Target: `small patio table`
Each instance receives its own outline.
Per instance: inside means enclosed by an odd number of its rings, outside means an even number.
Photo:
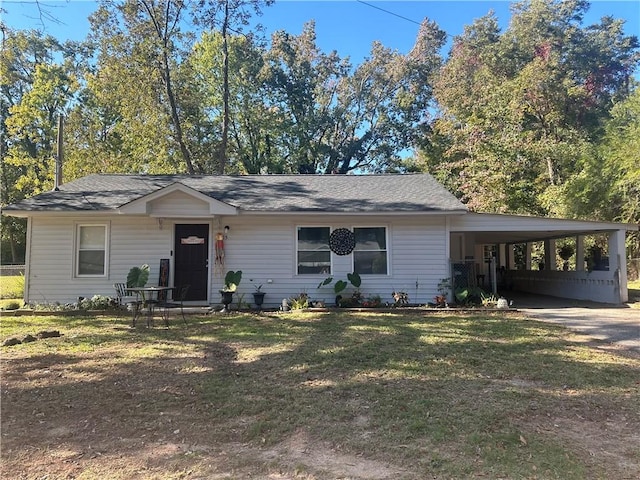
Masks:
[[[161,292],[167,293],[170,291],[174,290],[174,287],[162,286],[151,286],[147,287],[129,287],[125,290],[129,293],[135,294],[137,298],[141,299],[140,307],[134,308],[133,315],[132,326],[135,327],[136,322],[143,310],[145,310],[147,315],[147,327],[151,326],[153,322],[153,316],[155,307],[159,301],[159,296]]]

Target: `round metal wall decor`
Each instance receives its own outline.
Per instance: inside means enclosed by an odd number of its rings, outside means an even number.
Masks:
[[[336,254],[342,256],[350,254],[355,247],[355,237],[353,232],[345,228],[338,228],[331,233],[329,241],[330,250]]]

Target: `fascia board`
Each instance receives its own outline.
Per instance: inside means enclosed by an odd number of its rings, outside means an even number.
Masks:
[[[546,228],[550,230],[556,230],[565,228],[569,230],[580,229],[596,232],[602,232],[616,230],[639,231],[640,225],[624,223],[608,222],[591,220],[571,219],[505,214],[495,214],[470,212],[467,218],[473,222],[469,225],[455,225],[455,231],[481,231],[492,230],[493,226],[488,228],[485,223],[489,223],[493,219],[505,219],[512,220],[513,224],[507,227],[503,225],[497,230],[504,231],[539,231]],[[476,223],[475,218],[480,218],[481,222]]]
[[[445,211],[417,211],[413,212],[401,211],[388,211],[366,212],[355,211],[347,212],[296,210],[287,211],[275,210],[265,211],[243,210],[238,212],[239,215],[265,215],[272,216],[276,215],[289,216],[301,215],[334,216],[400,216],[404,217],[423,216],[459,215],[463,215],[469,213],[465,210]]]

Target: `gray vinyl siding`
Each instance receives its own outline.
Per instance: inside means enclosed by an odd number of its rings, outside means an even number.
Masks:
[[[151,213],[157,216],[161,215],[167,217],[177,216],[182,217],[186,215],[196,216],[200,217],[209,214],[209,205],[203,201],[194,198],[183,192],[172,192],[159,199],[149,202],[148,208]]]
[[[392,217],[334,217],[330,216],[256,217],[241,216],[223,220],[222,225],[228,225],[230,229],[225,245],[226,255],[225,270],[243,270],[243,279],[236,294],[244,295],[243,301],[251,303],[254,285],[263,284],[262,290],[266,293],[264,306],[275,307],[285,299],[305,291],[313,300],[322,300],[332,305],[335,298],[331,285],[318,289],[318,284],[328,276],[324,274],[298,275],[296,271],[296,226],[328,226],[332,229],[343,227],[350,228],[361,226],[383,226],[387,228],[389,271],[387,275],[363,275],[361,290],[364,295],[380,295],[385,302],[392,302],[391,292],[396,288],[409,292],[411,302],[429,302],[437,292],[437,283],[448,273],[448,262],[444,253],[446,248],[445,217],[396,218]],[[332,278],[346,280],[346,275],[353,270],[352,255],[340,256],[332,254]],[[223,280],[214,276],[214,286],[211,303],[216,304],[220,300],[218,292]],[[416,300],[416,279],[418,283],[418,296]],[[343,294],[349,294],[350,287]]]
[[[73,257],[72,248],[73,244],[74,224],[72,219],[49,218],[31,219],[29,254],[29,265],[25,274],[29,276],[25,281],[25,301],[39,303],[53,303],[57,301],[63,303],[75,301],[79,295],[77,285],[72,283]]]
[[[172,234],[171,230],[159,230],[156,220],[148,217],[117,217],[85,216],[74,217],[36,217],[31,219],[31,230],[30,263],[28,273],[28,290],[25,294],[25,300],[32,303],[76,302],[79,296],[90,297],[96,294],[114,296],[113,283],[126,281],[127,273],[131,267],[147,263],[151,266],[150,282],[157,282],[160,258],[166,258],[170,255]],[[74,239],[75,231],[77,223],[109,223],[108,273],[107,277],[76,277],[74,270]]]
[[[332,228],[362,226],[383,226],[387,228],[388,275],[363,275],[361,289],[364,295],[380,295],[385,302],[392,302],[391,291],[406,290],[412,302],[429,302],[437,292],[437,283],[448,273],[446,218],[442,216],[364,216],[302,215],[298,216],[266,215],[241,215],[210,219],[196,218],[165,218],[161,220],[144,216],[113,216],[101,217],[76,216],[70,217],[32,218],[30,260],[27,300],[35,303],[74,302],[79,296],[90,297],[96,294],[114,296],[113,282],[125,282],[129,268],[147,263],[150,267],[150,284],[158,284],[160,258],[171,258],[171,277],[175,269],[172,255],[175,223],[206,223],[210,224],[209,285],[209,304],[218,305],[225,271],[242,270],[244,275],[233,303],[242,296],[245,303],[252,304],[254,287],[262,283],[265,296],[265,307],[275,307],[285,299],[305,291],[313,299],[333,304],[335,296],[331,287],[316,288],[327,275],[296,275],[296,226],[326,225]],[[108,276],[95,278],[74,277],[74,233],[77,222],[109,222]],[[352,255],[340,256],[332,254],[332,277],[343,280],[353,270]],[[216,269],[214,263],[214,235],[226,226],[230,227],[225,243],[225,266]]]

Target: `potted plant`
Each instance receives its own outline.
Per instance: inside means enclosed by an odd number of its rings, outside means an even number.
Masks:
[[[346,289],[348,285],[347,281],[343,280],[337,280],[334,285],[334,293],[336,294],[335,301],[337,307],[346,306],[351,307],[359,305],[362,295],[359,289],[361,285],[361,277],[357,272],[347,273],[347,280],[355,289],[350,298],[344,300],[340,293]],[[331,276],[320,282],[317,288],[321,288],[333,282],[333,277]]]
[[[435,295],[434,298],[434,303],[435,307],[439,308],[448,307],[447,297],[443,295]]]
[[[392,293],[392,296],[394,300],[394,305],[397,306],[404,306],[408,305],[409,301],[409,297],[407,292],[394,290]]]
[[[233,295],[237,288],[242,278],[242,271],[238,270],[239,271],[228,271],[225,276],[224,287],[220,291],[222,298],[222,302],[224,306],[223,311],[228,311],[230,305],[233,301]]]
[[[558,254],[563,261],[564,261],[563,268],[565,271],[569,269],[568,261],[574,253],[574,247],[570,244],[565,244],[558,249]]]
[[[129,271],[127,276],[126,285],[120,284],[116,284],[116,288],[121,302],[123,297],[135,295],[135,300],[127,301],[127,308],[133,315],[133,326],[135,322],[141,310],[141,308],[147,306],[147,304],[144,292],[136,291],[135,292],[127,290],[128,289],[144,288],[149,278],[149,264],[144,264],[139,267],[132,267]]]
[[[145,287],[149,277],[149,265],[145,264],[138,267],[132,267],[129,272],[127,276],[127,288],[141,288]]]
[[[255,285],[255,291],[253,292],[254,304],[255,304],[257,309],[260,310],[264,301],[265,292],[262,291],[262,284],[258,285]]]
[[[452,287],[450,278],[442,278],[438,284],[437,287],[439,294],[434,297],[434,302],[436,307],[448,307],[448,298],[452,291]]]

